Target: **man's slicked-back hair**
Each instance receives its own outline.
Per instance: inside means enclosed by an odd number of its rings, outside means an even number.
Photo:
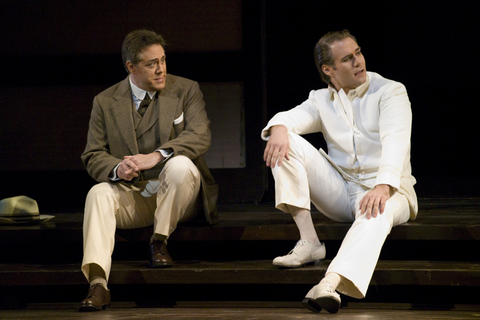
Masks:
[[[165,48],[166,43],[162,36],[152,31],[148,30],[134,30],[127,35],[124,40],[121,51],[122,55],[123,64],[128,74],[129,71],[126,65],[127,61],[129,61],[136,66],[141,60],[140,56],[142,51],[147,47],[154,45],[160,45]]]
[[[352,38],[356,42],[356,38],[347,30],[346,29],[339,31],[333,31],[328,33],[321,37],[317,43],[314,48],[314,60],[319,73],[323,82],[330,84],[330,76],[324,73],[322,69],[322,65],[326,65],[330,66],[335,67],[334,59],[331,46],[335,41],[340,41],[348,37]]]

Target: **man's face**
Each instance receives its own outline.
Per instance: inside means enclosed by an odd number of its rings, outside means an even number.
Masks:
[[[352,38],[348,37],[339,41],[335,41],[331,46],[334,59],[335,67],[324,65],[322,67],[324,72],[331,77],[331,82],[337,90],[343,89],[346,93],[350,90],[358,87],[366,81],[366,66],[364,57],[358,45]]]
[[[140,56],[141,60],[136,66],[129,61],[127,61],[127,66],[130,72],[130,77],[133,83],[140,88],[147,91],[158,91],[164,88],[167,74],[166,63],[166,58],[164,50],[161,45],[151,45],[143,50]]]

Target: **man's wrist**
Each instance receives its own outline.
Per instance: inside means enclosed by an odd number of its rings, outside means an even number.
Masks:
[[[161,152],[159,151],[161,150],[156,150],[154,153],[156,157],[156,162],[157,164],[162,162],[164,158]]]
[[[270,133],[271,135],[273,131],[277,130],[281,130],[288,131],[288,128],[287,130],[286,126],[279,124],[280,125],[275,125],[270,128],[269,131],[270,129]]]
[[[390,197],[394,195],[393,194],[397,191],[397,189],[387,184],[380,184],[375,186],[376,187],[384,188],[386,192],[388,192]]]

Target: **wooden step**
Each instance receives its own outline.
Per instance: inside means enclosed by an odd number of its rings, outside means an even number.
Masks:
[[[253,205],[244,204],[232,205],[219,205],[221,222],[211,227],[201,223],[179,226],[169,241],[169,250],[176,262],[174,268],[162,269],[149,269],[146,259],[148,242],[152,231],[152,227],[130,230],[117,230],[113,262],[109,285],[116,286],[116,292],[123,291],[127,294],[130,287],[140,285],[139,292],[157,286],[180,287],[188,291],[194,287],[201,291],[200,287],[233,285],[242,287],[245,292],[231,299],[252,299],[252,290],[256,292],[264,287],[269,287],[268,298],[280,286],[291,285],[288,290],[298,290],[295,299],[301,299],[310,286],[321,280],[330,261],[335,255],[351,224],[333,222],[317,211],[311,212],[318,235],[327,245],[327,260],[318,265],[310,265],[296,269],[282,269],[271,265],[271,259],[290,250],[300,236],[293,220],[289,215],[274,209],[272,204]],[[396,286],[408,287],[406,295],[411,297],[410,289],[420,293],[420,287],[429,290],[427,296],[438,290],[450,288],[452,296],[458,296],[463,289],[469,292],[460,299],[468,298],[470,292],[480,285],[480,258],[478,254],[480,235],[480,199],[420,199],[420,212],[416,220],[394,228],[386,240],[370,286],[380,286],[381,292],[373,289],[370,294],[376,301],[387,291],[396,300]],[[0,226],[0,288],[3,296],[23,296],[27,291],[40,298],[46,289],[56,287],[60,290],[65,286],[87,286],[87,281],[79,269],[82,255],[82,228],[83,214],[79,213],[56,214],[55,219],[41,225],[21,226]],[[79,302],[83,297],[68,297],[64,298]],[[71,294],[84,291],[74,289]],[[55,301],[62,296],[51,297]]]
[[[297,241],[299,236],[298,230],[290,216],[273,208],[273,204],[261,205],[250,205],[246,204],[236,205],[219,205],[220,224],[210,226],[200,223],[179,226],[169,239],[173,241],[243,241],[286,240]],[[420,203],[420,212],[416,220],[393,228],[387,240],[420,240],[475,241],[480,240],[480,199],[422,199]],[[15,244],[39,242],[49,244],[55,244],[61,239],[62,243],[75,242],[82,242],[82,229],[83,213],[69,213],[67,214],[56,214],[55,218],[49,222],[40,225],[28,226],[0,226],[0,244]],[[350,223],[340,223],[332,221],[317,211],[313,211],[312,215],[319,238],[323,240],[342,240],[350,227]],[[117,230],[116,237],[116,242],[129,241],[147,241],[151,238],[152,228],[149,227],[131,230]]]
[[[317,283],[322,279],[330,261],[324,261],[317,265],[310,265],[294,269],[279,268],[271,264],[271,260],[259,260],[257,261],[224,261],[220,262],[204,261],[179,261],[173,268],[157,269],[149,268],[147,261],[117,261],[113,263],[109,283],[113,285],[142,284],[312,284]],[[379,261],[373,276],[371,285],[409,285],[432,286],[480,286],[480,263],[476,262],[394,261]],[[0,264],[0,286],[31,286],[54,285],[71,285],[86,284],[86,280],[80,270],[80,264],[37,265],[33,264]]]

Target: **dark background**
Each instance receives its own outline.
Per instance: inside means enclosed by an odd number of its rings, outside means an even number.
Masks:
[[[262,160],[264,143],[260,140],[260,130],[276,112],[289,109],[305,100],[310,90],[323,87],[313,62],[313,48],[317,40],[327,31],[347,28],[356,37],[366,58],[367,69],[403,83],[407,88],[413,109],[412,156],[413,175],[418,179],[417,192],[419,197],[479,197],[475,182],[479,179],[477,141],[478,103],[476,97],[480,67],[477,59],[480,3],[474,1],[374,2],[208,0],[108,1],[82,0],[0,0],[0,31],[2,71],[0,81],[0,172],[2,179],[0,198],[24,194],[36,199],[42,212],[81,212],[86,193],[94,182],[83,168],[80,159],[85,143],[91,104],[94,95],[126,77],[121,61],[120,46],[126,34],[133,29],[146,28],[160,32],[170,44],[167,48],[169,72],[202,82],[221,82],[242,81],[244,86],[246,168],[211,170],[220,185],[220,202],[268,202],[273,200],[272,179]],[[308,135],[308,139],[318,148],[324,143],[320,135]]]

